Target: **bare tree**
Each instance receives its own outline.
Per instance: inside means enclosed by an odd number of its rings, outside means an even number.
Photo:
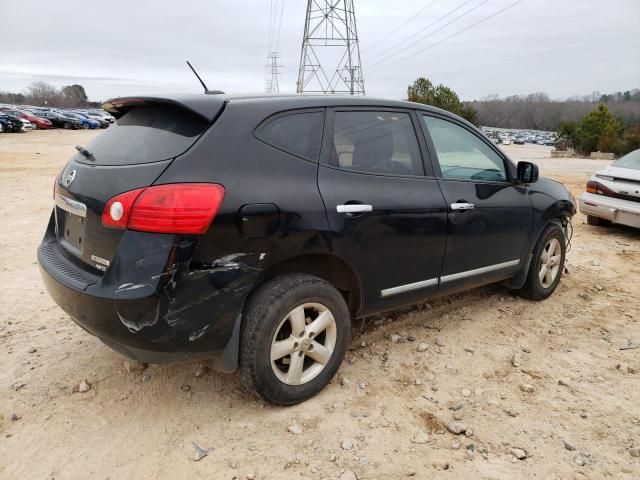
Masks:
[[[618,92],[607,95],[601,95],[598,91],[584,97],[575,96],[565,100],[552,100],[547,94],[539,92],[524,96],[513,96],[502,98],[492,95],[478,101],[468,102],[478,113],[478,122],[483,125],[510,128],[516,128],[546,130],[557,130],[561,123],[569,121],[576,122],[598,107],[599,102],[603,102],[612,114],[619,119],[624,126],[628,127],[640,122],[640,90],[636,89],[625,92]]]

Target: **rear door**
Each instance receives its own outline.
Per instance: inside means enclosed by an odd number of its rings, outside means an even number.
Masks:
[[[532,208],[526,186],[512,181],[513,172],[506,159],[479,133],[463,124],[434,114],[420,114],[432,155],[434,169],[439,178],[440,186],[446,200],[448,218],[446,251],[440,281],[442,290],[454,290],[505,278],[522,268],[528,246],[532,225]]]
[[[328,111],[323,148],[318,176],[318,183],[328,216],[333,251],[353,267],[359,276],[363,287],[365,314],[420,300],[436,291],[445,246],[446,204],[430,168],[425,169],[423,157],[427,147],[416,133],[418,119],[411,110],[375,109],[337,109]]]

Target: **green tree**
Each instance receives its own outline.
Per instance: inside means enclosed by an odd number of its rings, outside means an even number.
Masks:
[[[69,85],[62,88],[61,93],[64,99],[64,103],[68,106],[73,107],[80,107],[85,106],[88,100],[87,95],[83,86],[78,84],[72,84],[74,85]]]
[[[618,152],[621,148],[623,128],[622,124],[611,114],[605,105],[601,103],[596,110],[589,112],[578,124],[576,128],[576,148],[580,153],[585,154],[598,150],[608,152]]]
[[[557,135],[557,139],[555,143],[555,147],[560,150],[565,150],[568,148],[576,148],[577,142],[577,126],[576,122],[570,120],[561,123],[558,129]]]
[[[456,114],[475,124],[477,123],[477,113],[475,109],[469,105],[464,104],[456,93],[450,88],[442,84],[436,86],[428,79],[420,76],[412,85],[408,86],[407,93],[407,97],[409,101],[425,104],[446,110]]]

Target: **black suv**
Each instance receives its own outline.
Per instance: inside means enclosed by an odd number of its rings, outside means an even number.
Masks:
[[[472,125],[445,111],[406,102],[335,96],[250,96],[204,95],[120,98],[107,101],[103,107],[118,118],[114,125],[77,152],[55,180],[55,207],[38,253],[43,279],[52,297],[79,325],[117,351],[145,362],[214,357],[218,369],[229,372],[239,369],[243,382],[273,404],[295,404],[321,391],[336,373],[348,347],[350,320],[501,280],[530,299],[545,299],[555,290],[562,273],[570,218],[576,212],[574,199],[561,183],[539,178],[535,164],[521,162],[516,166]]]

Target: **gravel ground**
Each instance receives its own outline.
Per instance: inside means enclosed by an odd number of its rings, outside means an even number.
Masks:
[[[541,303],[528,302],[495,285],[432,301],[402,313],[357,322],[351,348],[338,376],[320,395],[299,406],[281,409],[261,404],[240,390],[236,376],[216,373],[196,362],[146,367],[130,363],[76,326],[47,296],[37,270],[35,252],[51,212],[53,179],[78,144],[86,144],[97,132],[59,130],[0,135],[0,298],[3,308],[0,326],[0,479],[166,478],[171,479],[352,479],[447,478],[640,479],[640,349],[622,349],[640,344],[640,232],[626,227],[588,227],[579,213],[574,219],[575,233],[566,274],[553,297]],[[537,161],[542,174],[563,181],[578,195],[589,173],[607,162],[578,159],[549,159],[549,147],[505,146],[512,158]]]

